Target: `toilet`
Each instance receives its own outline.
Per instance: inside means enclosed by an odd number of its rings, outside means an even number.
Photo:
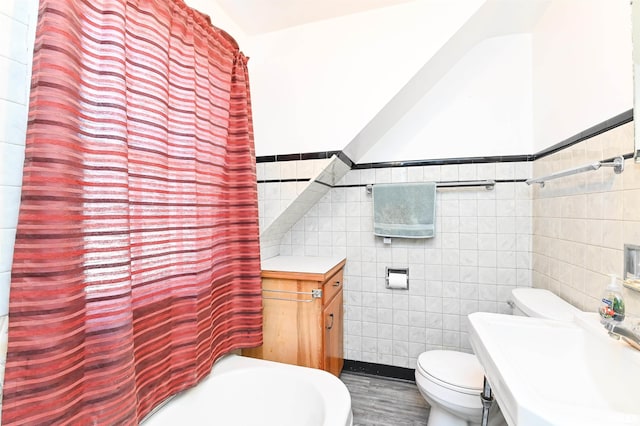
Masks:
[[[471,354],[447,350],[431,350],[419,355],[415,372],[416,383],[420,392],[431,407],[427,426],[468,426],[481,424],[482,408],[480,397],[484,380],[484,372],[476,357]],[[560,321],[573,321],[573,315],[581,311],[547,290],[530,288],[513,289],[509,303],[516,315],[527,316]],[[507,425],[496,403],[494,403],[490,411],[489,426]]]

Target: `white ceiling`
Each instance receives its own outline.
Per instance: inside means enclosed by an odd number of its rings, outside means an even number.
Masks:
[[[215,0],[222,8],[241,28],[246,34],[251,35],[280,30],[286,28],[318,21],[404,3],[416,0]]]

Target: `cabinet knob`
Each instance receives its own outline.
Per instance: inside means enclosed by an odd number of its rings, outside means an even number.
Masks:
[[[336,281],[333,285],[335,287],[336,287],[340,286],[341,282],[340,281]]]
[[[334,324],[334,315],[333,313],[329,315],[329,318],[331,319],[331,323],[328,327],[327,325],[327,330],[331,330]]]

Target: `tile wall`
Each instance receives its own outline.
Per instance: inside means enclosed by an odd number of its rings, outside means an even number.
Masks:
[[[436,238],[422,240],[393,239],[391,245],[386,245],[372,233],[372,200],[363,187],[334,187],[283,237],[280,247],[280,255],[338,255],[347,257],[345,276],[345,357],[354,360],[414,368],[417,356],[427,349],[443,348],[470,351],[467,335],[467,314],[477,311],[510,312],[506,300],[512,288],[531,285],[531,189],[525,183],[497,183],[494,190],[488,191],[483,188],[437,190]],[[338,185],[349,185],[375,183],[528,178],[531,173],[531,163],[490,164],[401,167],[349,171]],[[410,287],[409,291],[385,289],[384,273],[386,267],[410,267]],[[264,199],[264,206],[272,201]]]
[[[0,118],[0,183],[0,384],[3,380],[6,352],[8,299],[13,251],[21,190],[30,80],[38,0],[1,0],[0,5]]]
[[[280,242],[286,232],[330,190],[331,186],[336,183],[350,170],[350,166],[334,155],[328,160],[289,161],[285,162],[265,164],[260,173],[267,174],[274,177],[281,175],[280,182],[265,182],[259,184],[259,192],[265,192],[259,195],[259,204],[264,208],[265,214],[262,218],[260,232],[260,244],[261,258],[266,259],[278,255]],[[304,179],[304,182],[290,182],[286,179]],[[310,179],[307,177],[312,170],[315,174]],[[272,211],[277,213],[274,219],[270,216]],[[298,176],[293,178],[285,176]]]
[[[290,180],[297,179],[311,179],[317,176],[329,163],[331,159],[316,159],[312,160],[287,161],[263,163],[258,163],[256,170],[258,181],[270,181],[269,183],[258,183],[258,193],[260,228],[262,230],[266,229],[283,210],[309,185],[309,181],[302,181],[296,182]]]
[[[620,278],[623,273],[623,247],[624,243],[640,245],[640,165],[628,159],[623,173],[618,175],[609,167],[548,182],[544,188],[536,187],[533,192],[533,283],[535,287],[548,288],[582,310],[595,311],[603,291],[609,280],[607,274],[615,274]],[[535,177],[633,152],[633,123],[629,123],[534,162],[533,173]],[[625,289],[626,308],[628,314],[640,317],[640,293]]]

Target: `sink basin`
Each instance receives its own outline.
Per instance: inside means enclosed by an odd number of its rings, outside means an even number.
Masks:
[[[611,339],[599,321],[597,314],[582,313],[576,316],[574,322],[561,322],[524,317],[485,313],[474,313],[469,315],[471,345],[484,369],[487,378],[506,420],[511,426],[572,425],[640,425],[640,353],[622,342]]]

